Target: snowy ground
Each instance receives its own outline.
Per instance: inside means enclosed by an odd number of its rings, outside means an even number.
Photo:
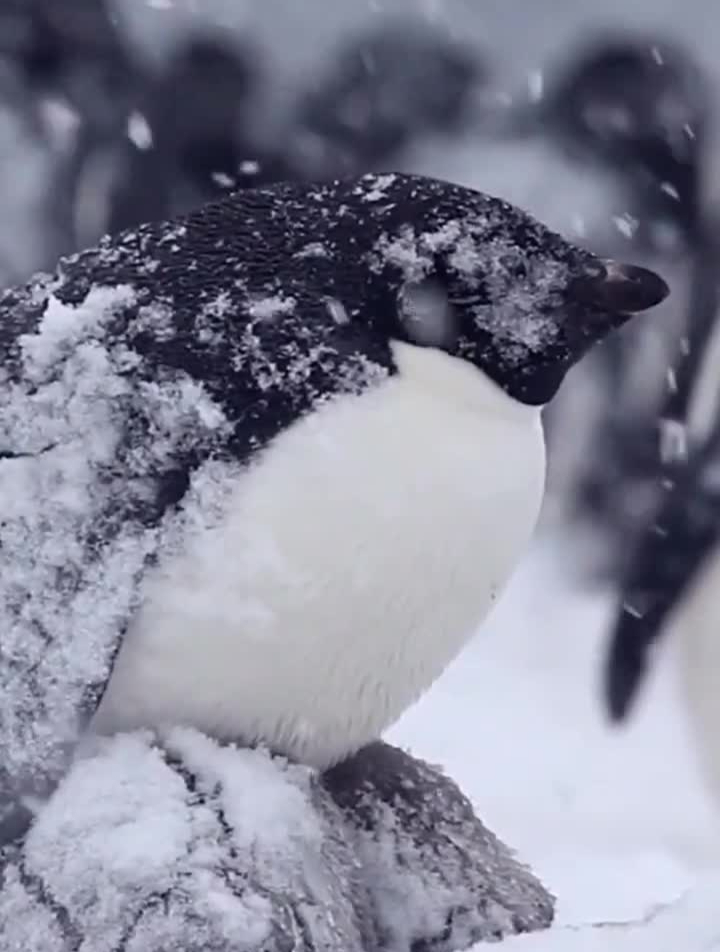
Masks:
[[[609,601],[604,595],[581,592],[567,580],[568,573],[558,556],[558,543],[539,543],[516,575],[515,582],[485,628],[430,693],[395,726],[390,739],[443,766],[471,796],[481,817],[532,865],[558,897],[557,924],[550,933],[514,939],[507,944],[520,952],[591,952],[595,949],[664,952],[703,952],[720,947],[720,919],[717,902],[720,885],[720,819],[704,792],[675,692],[673,660],[668,652],[645,698],[642,711],[628,730],[614,731],[605,726],[597,696],[598,662]],[[637,922],[638,926],[595,928],[589,924]]]

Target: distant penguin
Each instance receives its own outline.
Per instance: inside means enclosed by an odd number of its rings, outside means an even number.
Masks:
[[[461,130],[463,121],[476,118],[469,113],[474,93],[487,82],[488,69],[483,57],[472,47],[417,19],[389,17],[343,43],[326,70],[321,72],[310,90],[303,94],[296,109],[297,141],[300,163],[304,155],[311,169],[326,168],[333,174],[356,174],[380,169],[396,162],[401,154],[415,138],[432,133],[453,133]]]
[[[439,180],[389,174],[314,185],[287,184],[242,192],[170,223],[139,227],[62,262],[56,274],[0,297],[0,648],[3,704],[0,708],[0,776],[10,789],[57,773],[85,716],[99,733],[184,722],[220,738],[260,744],[322,770],[375,739],[425,691],[461,649],[498,597],[531,537],[543,494],[544,452],[540,413],[574,363],[596,342],[668,293],[662,278],[642,268],[597,260],[505,202]]]
[[[88,118],[93,123],[108,124],[122,87],[116,63],[121,52],[102,0],[79,0],[66,8],[49,0],[4,0],[0,5],[0,92],[2,111],[0,136],[3,186],[3,235],[0,253],[0,280],[5,286],[26,280],[36,271],[53,268],[59,256],[76,250],[72,208],[75,187],[76,147],[73,141],[78,127]],[[63,114],[62,131],[58,131],[57,113]]]
[[[635,220],[631,238],[636,246],[662,252],[691,244],[701,219],[701,177],[711,103],[709,85],[699,67],[683,49],[659,35],[599,36],[579,51],[549,85],[537,108],[538,121],[552,134],[572,158],[613,168],[623,186],[626,213]]]
[[[0,61],[0,207],[2,211],[2,226],[0,230],[0,287],[7,287],[26,280],[36,271],[52,268],[61,254],[69,250],[67,231],[56,221],[54,194],[60,171],[54,152],[52,140],[38,106],[28,95],[27,89],[14,70],[6,70]]]
[[[105,137],[123,124],[133,89],[130,55],[113,23],[110,4],[104,0],[76,0],[70,5],[60,5],[51,0],[29,0],[0,10],[0,55],[21,71],[28,86],[35,96],[44,99],[62,99],[97,136]]]
[[[20,77],[24,85],[27,108],[35,108],[43,118],[50,156],[57,170],[47,186],[48,230],[54,237],[54,254],[42,264],[43,269],[53,267],[58,257],[94,243],[103,232],[105,195],[113,178],[118,155],[142,73],[113,24],[110,5],[104,0],[78,0],[67,6],[48,0],[30,0],[0,7],[0,61]]]
[[[677,478],[636,549],[612,627],[604,675],[605,706],[613,722],[627,720],[662,639],[671,629],[679,644],[681,694],[693,732],[701,768],[716,799],[720,800],[720,641],[718,637],[718,596],[720,592],[720,426],[716,426],[710,440]]]
[[[299,178],[287,159],[255,140],[248,130],[250,112],[262,78],[256,53],[249,44],[227,41],[214,34],[196,33],[179,45],[156,75],[147,81],[135,118],[136,130],[130,129],[126,137],[122,171],[113,190],[107,228],[111,234],[140,223],[163,220],[187,212],[237,189]]]
[[[610,632],[603,678],[604,704],[613,722],[620,723],[628,718],[663,637],[672,631],[679,644],[682,694],[694,733],[701,765],[714,795],[720,800],[720,645],[717,633],[720,577],[720,336],[717,319],[703,342],[704,347],[687,378],[687,423],[676,436],[684,447],[667,461],[660,500],[631,551],[629,565],[620,590],[617,610]]]
[[[701,353],[714,310],[715,263],[703,212],[703,181],[711,104],[707,79],[688,53],[662,36],[605,34],[585,45],[546,86],[546,94],[532,112],[546,134],[550,134],[571,160],[580,161],[612,175],[618,188],[604,233],[588,234],[590,248],[616,254],[631,246],[650,263],[666,261],[689,303],[668,309],[653,322],[638,322],[597,350],[581,375],[597,395],[591,446],[578,446],[573,491],[564,495],[571,504],[570,514],[588,522],[606,540],[605,568],[615,580],[621,577],[632,538],[655,503],[655,489],[661,477],[662,456],[668,452],[668,424],[658,429],[658,418],[681,423],[695,355]],[[567,391],[567,401],[577,402],[573,388]]]

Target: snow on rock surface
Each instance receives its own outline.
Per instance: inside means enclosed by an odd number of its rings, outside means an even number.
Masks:
[[[441,771],[388,744],[375,743],[324,774],[323,783],[344,810],[354,831],[355,851],[371,891],[378,928],[384,948],[442,952],[463,949],[476,940],[497,940],[512,934],[543,929],[553,921],[554,900],[540,882],[476,816],[468,799]]]
[[[318,788],[309,770],[278,761],[261,752],[224,748],[194,732],[177,730],[158,747],[148,735],[119,735],[78,761],[41,812],[23,844],[5,848],[0,899],[0,947],[3,952],[49,952],[85,949],[97,952],[158,952],[162,949],[272,952],[340,949],[355,952],[363,949],[353,894],[357,866],[348,847],[339,810]]]
[[[175,729],[159,740],[147,732],[92,741],[41,810],[26,837],[0,851],[0,951],[7,952],[153,952],[170,948],[190,952],[366,952],[382,948],[392,952],[463,950],[475,941],[548,926],[554,902],[533,875],[484,827],[454,783],[438,771],[392,747],[377,743],[320,781],[314,772],[261,751],[222,746],[192,730]]]

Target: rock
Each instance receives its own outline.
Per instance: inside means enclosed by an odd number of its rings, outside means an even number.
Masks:
[[[50,797],[40,806],[29,832],[0,851],[0,952],[331,952],[456,952],[475,943],[548,926],[553,917],[553,900],[538,881],[475,816],[468,800],[443,773],[389,745],[377,742],[323,776],[263,751],[219,744],[195,731],[177,728],[161,738],[148,732],[92,740]]]
[[[73,952],[81,947],[96,952],[315,952],[363,952],[372,941],[361,925],[356,910],[365,907],[356,864],[340,810],[320,788],[313,772],[257,751],[223,747],[195,732],[175,729],[160,746],[151,735],[122,735],[104,742],[75,765],[40,812],[25,839],[3,850],[0,877],[0,949],[4,952]]]
[[[509,935],[547,928],[553,921],[554,899],[540,882],[475,815],[471,804],[453,781],[437,769],[388,744],[375,743],[324,775],[323,784],[345,813],[372,897],[377,928],[386,948],[416,952],[452,952],[472,946],[475,942],[497,940]]]

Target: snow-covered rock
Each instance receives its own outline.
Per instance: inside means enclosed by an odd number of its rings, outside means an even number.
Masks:
[[[4,952],[57,952],[80,948],[100,952],[161,952],[166,949],[283,952],[339,949],[355,952],[364,948],[354,892],[358,870],[338,809],[322,791],[308,769],[287,764],[262,752],[223,747],[192,731],[176,730],[158,745],[150,735],[119,735],[78,760],[38,816],[22,845],[6,849],[0,905],[0,949]]]
[[[444,772],[390,745],[378,741],[326,773],[322,782],[345,813],[373,902],[374,918],[384,947],[419,952],[450,952],[483,940],[496,940],[512,934],[544,929],[553,921],[554,901],[542,884],[476,816],[469,800]]]
[[[398,952],[465,949],[474,941],[547,926],[553,915],[553,900],[527,869],[482,825],[454,783],[437,770],[385,744],[374,745],[321,779],[311,770],[260,751],[221,745],[193,731],[177,728],[160,739],[145,732],[92,742],[38,813],[28,834],[0,852],[0,951],[5,952],[265,952]]]

